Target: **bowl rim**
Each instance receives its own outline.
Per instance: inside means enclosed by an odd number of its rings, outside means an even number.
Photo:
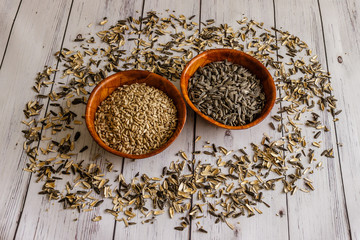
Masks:
[[[186,109],[186,105],[182,97],[180,92],[171,81],[155,73],[143,70],[124,70],[126,71],[121,71],[107,77],[97,84],[95,88],[92,91],[88,99],[86,107],[85,116],[85,120],[87,128],[90,134],[97,144],[107,151],[118,156],[131,159],[141,159],[150,157],[158,154],[163,151],[172,144],[182,131],[186,121],[187,113]],[[160,147],[148,153],[139,155],[123,153],[110,147],[103,142],[96,132],[94,124],[90,113],[91,109],[91,105],[95,100],[97,95],[105,84],[109,82],[116,81],[117,77],[125,73],[132,74],[130,73],[140,72],[144,74],[147,74],[144,80],[155,76],[161,80],[168,87],[174,90],[176,96],[170,97],[167,93],[163,91],[166,95],[174,101],[176,97],[179,101],[180,106],[181,104],[181,109],[177,108],[177,112],[178,116],[181,114],[185,115],[183,119],[178,119],[177,125],[175,130],[172,136]],[[111,93],[106,96],[107,98]]]
[[[182,72],[180,81],[180,85],[183,96],[188,105],[199,115],[206,120],[212,124],[222,128],[233,130],[238,130],[247,129],[252,127],[258,124],[264,120],[268,115],[272,109],[275,103],[276,97],[276,89],[275,84],[273,78],[266,67],[258,60],[250,55],[242,51],[233,49],[221,48],[215,48],[217,49],[212,49],[204,51],[193,58],[188,62]],[[273,81],[270,81],[271,91],[275,93],[274,98],[270,99],[270,103],[269,107],[260,117],[249,123],[241,126],[232,126],[223,124],[215,120],[204,114],[193,104],[189,98],[187,88],[188,84],[185,80],[187,72],[192,65],[193,65],[206,54],[221,53],[226,52],[228,57],[232,53],[243,55],[249,58],[253,61],[257,63],[258,66],[265,70],[267,77]],[[189,81],[192,75],[191,75],[188,80]]]

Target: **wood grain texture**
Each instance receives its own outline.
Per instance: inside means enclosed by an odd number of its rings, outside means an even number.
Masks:
[[[184,69],[181,76],[181,90],[186,102],[194,111],[196,113],[210,123],[226,129],[237,130],[246,129],[255,126],[265,119],[274,105],[276,98],[276,88],[272,77],[264,65],[256,59],[244,52],[232,49],[213,49],[201,53],[191,60]],[[258,117],[250,123],[240,126],[231,126],[223,124],[202,113],[190,100],[188,94],[188,84],[189,80],[197,70],[199,67],[203,67],[212,62],[223,61],[225,60],[237,64],[246,68],[260,80],[266,97],[266,101],[263,109]]]
[[[157,74],[151,72],[139,70],[129,70],[127,71],[123,71],[112,75],[101,81],[93,90],[88,100],[85,118],[87,127],[91,135],[98,144],[106,150],[118,156],[133,159],[139,159],[151,157],[163,151],[174,142],[174,141],[179,135],[185,125],[186,117],[186,107],[185,102],[182,97],[179,90],[167,79]],[[103,101],[116,89],[124,85],[130,85],[136,83],[140,84],[145,83],[147,86],[151,86],[165,93],[170,98],[171,98],[177,110],[177,127],[168,141],[158,148],[148,153],[139,155],[127,154],[116,150],[106,145],[97,134],[94,123],[96,111],[101,103]]]
[[[314,169],[314,174],[307,176],[312,180],[316,191],[313,191],[308,194],[299,193],[289,197],[288,202],[289,226],[290,236],[294,239],[310,239],[317,235],[322,239],[349,239],[347,228],[347,220],[346,211],[342,188],[340,168],[336,148],[336,139],[331,116],[327,111],[321,112],[317,106],[314,110],[320,117],[323,125],[330,127],[330,132],[322,132],[320,136],[316,141],[321,143],[321,149],[311,146],[313,140],[312,137],[315,133],[314,129],[305,126],[301,127],[303,135],[307,137],[308,143],[307,148],[312,148],[315,152],[315,158],[324,163],[322,169]],[[291,2],[284,0],[275,0],[275,11],[277,28],[286,29],[307,43],[312,50],[313,54],[317,54],[320,62],[326,71],[326,62],[325,49],[322,37],[322,28],[320,20],[319,10],[316,1],[309,0],[300,2]],[[334,154],[335,158],[320,157],[322,150],[334,148]],[[284,61],[286,62],[290,59],[285,56]],[[280,51],[279,54],[285,55],[285,53]]]
[[[243,217],[228,220],[235,226],[235,230],[231,230],[225,223],[214,224],[215,218],[207,213],[203,213],[206,217],[192,222],[192,239],[210,239],[230,239],[288,239],[287,224],[287,216],[286,195],[282,193],[280,185],[275,191],[264,192],[264,201],[271,205],[271,209],[261,205],[256,206],[264,213],[260,215],[257,214],[251,218]],[[215,19],[217,25],[225,23],[237,30],[239,26],[235,20],[240,20],[245,16],[258,22],[265,22],[265,27],[269,28],[274,25],[273,5],[271,1],[240,1],[236,0],[232,1],[227,1],[225,6],[224,1],[216,0],[211,1],[203,1],[201,12],[201,17],[203,22],[209,19]],[[253,142],[257,144],[260,143],[263,133],[267,134],[274,140],[278,139],[282,136],[281,133],[272,131],[268,124],[271,120],[270,116],[255,127],[239,131],[223,129],[212,125],[201,118],[197,117],[196,122],[196,136],[202,136],[202,139],[196,143],[195,150],[202,150],[206,140],[212,142],[229,150],[234,150],[234,154],[240,155],[239,149],[244,147],[247,152],[251,151],[250,143]],[[199,223],[212,234],[204,234],[198,231],[196,224],[199,220]],[[195,159],[202,160],[202,162],[215,164],[216,160],[202,156]],[[279,106],[275,105],[270,115],[276,114]],[[192,204],[202,203],[195,196]],[[225,161],[231,159],[232,153],[230,156],[222,160]],[[227,11],[218,11],[218,9],[222,9],[225,7]],[[277,215],[281,210],[282,214],[277,216]],[[250,41],[247,39],[244,45]]]
[[[174,155],[180,150],[185,151],[189,156],[193,149],[193,144],[194,134],[193,129],[194,125],[193,120],[193,113],[188,107],[187,112],[187,119],[183,130],[179,136],[172,145],[158,155],[146,159],[133,161],[126,158],[124,163],[123,174],[126,180],[129,181],[137,173],[145,173],[150,177],[159,177],[162,173],[162,167],[170,165],[171,161],[175,161],[180,160],[180,157]],[[167,211],[162,215],[157,217],[153,224],[141,224],[141,221],[145,220],[140,212],[137,217],[132,220],[138,223],[132,227],[125,228],[124,223],[120,222],[116,223],[115,235],[114,239],[184,239],[188,239],[190,235],[188,228],[183,231],[178,231],[174,230],[174,227],[179,226],[180,222],[179,218],[180,214],[175,214],[174,219],[170,219]],[[193,15],[197,15],[192,21],[199,23],[198,21],[200,2],[191,0],[174,1],[162,0],[146,0],[144,6],[144,17],[148,11],[157,11],[159,17],[167,17],[171,14],[178,15],[183,14],[189,17]],[[163,42],[168,41],[172,38],[169,36],[162,36],[158,42]],[[180,91],[180,79],[173,83]],[[148,206],[152,206],[148,202]]]
[[[29,191],[24,208],[16,237],[18,239],[112,239],[113,235],[115,221],[113,216],[109,214],[104,214],[104,208],[112,208],[111,199],[104,199],[104,203],[93,211],[77,213],[77,211],[63,210],[63,206],[55,201],[50,203],[40,195],[36,194],[41,186],[41,184],[35,182],[35,178],[30,181]],[[64,30],[52,34],[56,36],[59,35],[64,38],[64,42],[63,47],[72,48],[81,44],[73,41],[80,32],[84,37],[88,33],[95,35],[98,31],[108,28],[110,24],[115,24],[119,19],[123,19],[131,15],[135,17],[139,15],[136,11],[141,12],[142,4],[142,0],[129,2],[117,1],[87,1],[74,1],[69,19],[69,23],[64,37]],[[84,146],[89,146],[88,150],[76,156],[74,162],[85,160],[84,164],[97,163],[104,169],[107,161],[113,162],[114,168],[121,172],[122,164],[122,158],[112,155],[101,148],[91,137],[87,129],[85,123],[81,125],[75,125],[74,132],[81,131],[81,136],[76,145],[77,152]],[[82,118],[85,114],[85,105],[80,104],[71,109],[78,114],[78,120],[85,122]],[[60,86],[59,82],[70,81],[70,77],[61,80],[60,74],[56,76],[54,90]],[[112,182],[119,173],[113,172],[105,174]],[[57,183],[60,189],[66,181],[74,182],[72,177],[65,177],[63,182]],[[123,49],[130,50],[135,46],[133,42],[129,42],[123,46]],[[108,24],[103,26],[97,25],[104,17],[108,17]],[[95,216],[102,215],[102,220],[94,223],[91,219]],[[43,131],[42,136],[52,136],[50,129]],[[56,51],[60,50],[60,46],[56,50],[47,52],[51,56]],[[92,162],[94,156],[99,154],[101,156]],[[39,145],[46,148],[46,142],[42,142],[45,146]],[[93,27],[87,27],[91,22]],[[58,139],[65,136],[56,136]],[[60,63],[59,68],[63,69]],[[37,63],[38,67],[42,65]],[[74,219],[78,219],[75,223]]]
[[[5,239],[12,239],[14,236],[27,192],[28,182],[30,174],[22,170],[25,166],[27,158],[22,149],[23,137],[21,131],[24,125],[20,122],[24,117],[22,111],[14,111],[14,109],[23,109],[26,102],[34,97],[34,92],[31,88],[36,72],[42,71],[43,65],[54,65],[56,62],[48,58],[50,53],[54,52],[60,48],[62,37],[56,33],[64,31],[68,11],[71,3],[67,1],[47,1],[46,3],[35,0],[30,0],[23,2],[14,26],[1,71],[0,72],[0,83],[6,90],[0,96],[0,111],[7,114],[0,114],[0,121],[5,127],[0,129],[0,152],[4,158],[2,157],[0,172],[2,187],[7,194],[1,194],[0,199],[0,238]],[[43,22],[46,17],[49,22],[44,27]]]
[[[359,79],[360,73],[360,32],[359,28],[360,24],[359,18],[360,6],[359,1],[352,0],[340,1],[324,1],[320,0],[319,3],[321,10],[327,57],[328,68],[332,76],[332,85],[334,89],[334,95],[339,99],[337,108],[342,109],[342,113],[336,117],[341,120],[335,123],[338,142],[339,146],[333,146],[338,148],[339,156],[336,160],[340,162],[343,182],[343,187],[345,191],[346,203],[349,220],[352,240],[360,239],[360,207],[360,173],[359,175],[360,163],[357,158],[360,152],[360,126],[359,128],[360,111],[359,104],[360,96],[358,92],[360,88],[360,83]],[[337,228],[340,228],[343,223],[337,222]]]
[[[183,0],[179,1],[157,0],[116,1],[76,0],[43,1],[39,0],[5,0],[0,3],[0,57],[9,41],[0,74],[0,82],[4,90],[0,96],[0,121],[3,126],[0,130],[0,181],[4,192],[0,196],[0,239],[220,239],[329,239],[360,239],[360,211],[359,207],[360,195],[360,163],[357,159],[360,151],[360,111],[358,106],[360,82],[358,80],[360,59],[359,0],[314,0],[296,1],[276,0],[272,1],[252,0]],[[37,72],[42,71],[44,65],[55,67],[57,63],[52,54],[63,46],[71,48],[80,44],[72,42],[77,34],[95,33],[128,16],[140,17],[144,3],[144,13],[151,10],[161,12],[159,16],[164,17],[171,13],[188,16],[197,15],[192,21],[200,23],[199,14],[201,10],[201,21],[214,18],[217,24],[226,23],[237,29],[236,21],[246,16],[259,22],[263,21],[266,28],[276,25],[298,36],[307,43],[318,56],[324,68],[331,72],[335,98],[339,98],[338,107],[344,111],[338,116],[341,120],[334,124],[331,115],[326,112],[320,114],[324,125],[329,126],[330,132],[321,134],[319,138],[322,148],[315,151],[315,158],[323,162],[323,167],[308,178],[314,181],[315,191],[308,194],[297,192],[294,196],[283,194],[280,184],[273,192],[264,192],[264,200],[271,205],[270,209],[260,204],[263,214],[249,218],[243,217],[230,222],[237,228],[232,232],[224,223],[214,224],[214,218],[205,213],[205,217],[192,222],[192,226],[181,232],[173,230],[180,222],[178,214],[171,220],[167,213],[157,217],[153,224],[140,224],[144,219],[140,214],[134,220],[138,224],[126,228],[122,222],[115,222],[112,215],[103,213],[103,209],[112,207],[111,199],[105,199],[101,207],[91,212],[81,212],[66,210],[56,201],[50,202],[38,194],[43,184],[35,182],[36,177],[22,170],[28,160],[22,149],[23,137],[21,133],[23,126],[20,122],[24,117],[22,111],[24,104],[36,95],[31,89]],[[74,132],[81,132],[75,151],[86,145],[89,149],[75,157],[74,161],[84,160],[90,163],[95,155],[101,154],[94,162],[104,168],[108,159],[118,171],[106,174],[112,182],[121,171],[128,182],[137,172],[145,173],[151,177],[161,175],[162,168],[179,159],[175,154],[182,149],[188,154],[194,150],[201,150],[206,140],[236,151],[240,148],[250,151],[249,142],[259,143],[264,132],[274,139],[280,138],[282,133],[272,131],[267,124],[271,121],[269,117],[253,128],[241,131],[233,131],[215,127],[199,117],[194,118],[194,112],[188,107],[188,118],[183,130],[174,143],[158,155],[142,160],[122,159],[103,150],[91,137],[84,124],[75,126]],[[334,159],[320,157],[321,150],[334,148]],[[78,120],[85,121],[81,118],[85,113],[85,105],[79,104],[74,107],[74,112],[79,113]],[[87,28],[88,23],[96,24],[106,17],[110,20],[107,25]],[[206,234],[197,231],[197,221],[210,233]],[[133,40],[122,47],[129,51],[136,45]],[[60,79],[60,73],[55,78],[55,89],[59,81],[68,82],[70,78]],[[304,135],[312,136],[314,131],[303,126]],[[95,223],[90,220],[96,215],[102,215],[102,220]],[[9,39],[9,33],[20,2],[20,7]],[[215,164],[213,159],[204,157],[196,159]],[[277,103],[269,115],[277,114],[279,107]],[[203,138],[194,145],[193,139],[200,134]],[[50,131],[43,131],[42,135],[50,136]],[[50,87],[41,92],[48,95]],[[64,178],[65,183],[74,179]],[[192,205],[198,203],[195,196]],[[174,84],[179,88],[180,80]],[[40,100],[46,105],[46,100]],[[69,14],[69,23],[66,27]]]
[[[0,64],[4,54],[8,40],[10,36],[11,29],[17,15],[17,11],[21,5],[21,0],[6,0],[0,2],[0,34],[1,32],[0,39]]]

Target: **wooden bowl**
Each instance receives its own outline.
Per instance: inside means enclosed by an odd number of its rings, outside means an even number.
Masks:
[[[107,151],[119,156],[132,159],[137,159],[146,158],[158,154],[168,147],[178,136],[183,128],[186,120],[186,105],[178,89],[168,80],[163,77],[151,72],[138,70],[130,70],[117,73],[108,77],[99,83],[93,90],[88,100],[85,117],[87,127],[91,135],[98,144]],[[96,132],[94,122],[95,114],[100,103],[108,97],[114,90],[123,85],[129,85],[134,83],[145,83],[149,86],[152,86],[166,93],[173,101],[177,109],[177,116],[178,120],[177,127],[172,136],[168,141],[159,148],[147,154],[136,155],[123,153],[108,146],[102,141]]]
[[[217,126],[228,129],[240,130],[241,129],[246,129],[254,126],[261,122],[270,112],[276,100],[276,88],[272,77],[264,65],[251,56],[241,51],[230,49],[212,49],[214,50],[209,50],[202,53],[193,58],[186,66],[181,75],[181,90],[185,100],[196,113],[209,122]],[[238,126],[231,126],[223,124],[202,113],[190,100],[188,94],[188,84],[189,80],[199,67],[202,67],[212,62],[222,61],[225,60],[242,66],[246,68],[260,80],[263,85],[266,100],[265,105],[259,117],[246,125]]]

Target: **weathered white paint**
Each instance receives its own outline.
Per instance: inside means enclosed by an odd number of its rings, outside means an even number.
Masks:
[[[31,89],[36,72],[41,71],[43,65],[55,66],[56,62],[52,55],[60,49],[64,37],[64,47],[74,46],[72,41],[78,33],[95,33],[96,29],[85,27],[90,23],[97,24],[105,15],[109,20],[109,24],[130,15],[137,17],[142,13],[143,1],[81,1],[73,0],[53,1],[23,0],[16,18],[0,74],[0,82],[5,90],[0,96],[0,121],[3,127],[0,131],[0,150],[1,162],[0,175],[3,191],[0,197],[0,239],[104,239],[216,239],[221,238],[241,239],[350,239],[349,221],[352,239],[360,239],[359,218],[360,181],[358,172],[360,167],[356,157],[360,150],[360,131],[357,125],[360,114],[357,104],[359,97],[357,90],[360,86],[357,77],[360,73],[358,69],[360,58],[358,21],[356,17],[360,5],[355,1],[321,1],[309,0],[300,2],[279,0],[271,1],[223,1],[217,0],[187,1],[144,0],[144,14],[151,9],[167,15],[166,9],[185,16],[198,15],[192,20],[198,23],[201,11],[201,21],[212,18],[218,23],[227,23],[237,29],[236,21],[244,16],[265,22],[265,27],[276,25],[288,30],[308,43],[320,60],[324,68],[328,67],[333,76],[332,83],[339,107],[343,112],[335,126],[330,115],[326,113],[320,115],[331,131],[320,136],[323,148],[334,148],[334,159],[323,160],[323,169],[308,177],[313,180],[316,191],[307,194],[300,192],[292,196],[283,194],[279,187],[276,192],[264,192],[264,199],[271,205],[270,209],[259,205],[264,214],[250,218],[242,217],[232,222],[237,229],[233,232],[223,223],[214,224],[214,218],[204,212],[205,218],[193,221],[192,227],[179,232],[172,229],[180,223],[177,216],[171,221],[167,213],[156,218],[153,224],[140,224],[143,219],[139,216],[133,220],[139,223],[126,229],[122,222],[115,222],[111,215],[103,213],[103,209],[112,205],[108,198],[100,208],[92,212],[79,214],[75,211],[63,210],[61,205],[37,194],[41,187],[29,173],[21,171],[28,160],[22,150],[23,137],[20,131],[23,127],[20,121],[24,117],[20,109],[35,94]],[[256,128],[240,131],[227,131],[210,125],[198,116],[194,133],[194,113],[188,108],[187,123],[179,138],[163,153],[148,159],[133,161],[125,158],[122,170],[122,159],[103,151],[93,142],[84,125],[76,127],[74,131],[80,131],[82,135],[77,147],[88,145],[90,149],[77,156],[77,160],[88,160],[97,153],[102,154],[98,163],[104,166],[106,159],[114,163],[114,169],[122,171],[127,181],[138,172],[153,176],[161,175],[162,167],[179,158],[174,155],[180,149],[190,153],[193,149],[193,137],[201,135],[203,139],[195,144],[196,150],[200,150],[206,139],[230,149],[250,148],[249,142],[260,142],[263,133],[267,133],[276,140],[282,133],[275,133],[267,126],[271,119],[267,118]],[[0,5],[0,53],[3,54],[13,20],[20,1],[3,1]],[[198,220],[210,234],[198,233],[196,224]],[[94,215],[102,215],[102,221],[95,223],[91,221]],[[304,127],[304,135],[312,135],[314,130]],[[68,27],[65,29],[70,7],[71,11]],[[131,50],[133,43],[129,43],[123,47]],[[323,30],[319,13],[319,4],[322,14]],[[342,56],[343,64],[337,61],[337,56]],[[113,180],[118,173],[112,173],[109,180]],[[77,112],[81,112],[84,106],[77,106]],[[337,149],[336,140],[344,146]],[[283,217],[275,215],[280,211],[284,213]],[[315,156],[319,158],[321,151],[317,151]],[[278,112],[276,106],[271,114]],[[59,81],[60,75],[54,80]],[[325,47],[322,31],[325,37]]]
[[[31,236],[36,239],[97,239],[101,238],[108,239],[113,237],[113,233],[115,221],[113,216],[109,214],[104,214],[104,209],[112,207],[111,199],[105,199],[102,208],[97,208],[92,212],[82,212],[62,210],[62,204],[47,203],[47,198],[35,195],[28,195],[23,212],[16,238],[21,239]],[[115,24],[120,19],[125,18],[130,15],[134,16],[138,15],[136,11],[141,12],[142,4],[142,0],[129,2],[109,1],[105,2],[93,1],[75,1],[72,7],[63,47],[71,48],[82,44],[72,42],[80,32],[85,38],[87,33],[95,34],[99,29],[97,26],[104,16],[108,18],[108,25],[101,27],[105,29],[111,24]],[[79,131],[82,133],[77,145],[79,151],[85,144],[90,148],[76,157],[75,161],[85,160],[84,166],[90,163],[94,156],[98,153],[102,154],[97,163],[105,168],[106,159],[114,163],[114,169],[121,170],[122,163],[122,159],[103,150],[93,141],[86,128],[85,124],[79,126],[75,126],[74,132]],[[84,120],[80,118],[85,112],[85,105],[80,104],[74,108],[74,112],[78,113],[78,120]],[[30,181],[29,192],[38,192],[40,186],[35,181],[34,177]],[[95,215],[104,217],[101,221],[95,223],[91,220]],[[107,177],[113,181],[118,173],[107,174]],[[134,47],[133,42],[129,42],[123,49],[130,49]],[[73,182],[73,177],[64,176],[64,182],[68,181]],[[57,75],[55,81],[60,82],[66,81],[70,79],[62,79]],[[51,136],[51,131],[45,130],[42,135]],[[47,204],[53,207],[41,207]],[[86,27],[92,22],[93,27]],[[74,222],[75,217],[79,220]],[[68,229],[64,233],[63,229]],[[55,84],[55,88],[59,86]]]
[[[123,173],[124,177],[129,181],[138,171],[140,174],[145,173],[149,176],[160,176],[162,172],[162,167],[170,165],[171,161],[175,161],[181,158],[174,155],[180,150],[190,153],[193,148],[193,129],[194,125],[193,120],[193,113],[188,107],[186,124],[180,135],[172,145],[160,154],[147,159],[135,160],[125,159]],[[177,231],[173,228],[179,225],[181,221],[179,219],[180,215],[175,215],[173,220],[171,220],[167,211],[162,215],[157,217],[153,224],[148,223],[144,224],[139,223],[146,218],[143,218],[140,212],[134,221],[139,222],[131,228],[125,228],[123,222],[119,222],[116,224],[115,235],[115,239],[120,239],[124,237],[128,239],[185,239],[189,238],[189,227],[183,231]],[[183,14],[186,16],[199,15],[200,7],[199,1],[186,0],[178,1],[157,0],[155,1],[145,1],[144,10],[144,18],[149,10],[159,12],[158,17],[166,17],[171,13],[176,15]],[[168,36],[159,38],[159,42],[170,40]],[[179,80],[174,84],[180,89]],[[198,22],[198,16],[192,20]],[[166,12],[167,8],[170,11]],[[173,13],[172,10],[176,11]]]
[[[16,109],[22,109],[27,101],[33,98],[34,92],[31,88],[35,76],[37,72],[42,71],[44,65],[52,65],[56,63],[53,58],[48,58],[51,54],[59,49],[63,35],[68,12],[70,7],[70,1],[51,1],[43,2],[42,1],[23,1],[11,34],[5,58],[0,73],[0,82],[3,87],[3,92],[0,97],[0,121],[4,127],[0,128],[0,137],[1,141],[0,154],[2,155],[0,172],[3,190],[7,194],[1,194],[0,199],[0,235],[2,239],[12,239],[15,233],[18,220],[22,210],[23,203],[27,195],[27,188],[30,175],[29,173],[22,171],[27,161],[26,154],[23,154],[22,146],[23,140],[21,131],[24,127],[20,122],[23,117],[22,111],[13,111]],[[44,24],[44,19],[47,19],[47,24]]]
[[[288,198],[289,220],[289,226],[290,236],[294,236],[294,239],[309,239],[319,235],[323,239],[348,239],[346,212],[343,194],[339,162],[336,149],[336,140],[335,133],[332,122],[332,116],[327,112],[321,112],[317,106],[313,109],[321,116],[322,123],[331,129],[329,133],[323,132],[316,141],[321,142],[321,148],[317,149],[308,142],[307,147],[315,150],[315,158],[319,160],[312,165],[314,166],[321,160],[323,163],[321,170],[314,169],[315,174],[309,174],[308,178],[314,181],[315,191],[308,194],[296,194]],[[291,33],[298,36],[309,45],[313,52],[313,54],[317,54],[322,66],[326,71],[326,59],[322,35],[322,29],[317,1],[307,1],[292,3],[285,1],[275,1],[276,9],[276,17],[277,27],[283,27],[283,29],[291,29]],[[322,150],[334,148],[334,153],[335,159],[320,157]],[[304,136],[313,136],[316,131],[312,128],[301,126],[303,130]],[[309,141],[314,139],[308,137]],[[297,20],[302,18],[302,21]]]
[[[1,32],[0,39],[0,62],[2,58],[5,50],[6,49],[6,45],[8,41],[9,34],[11,30],[11,27],[16,16],[17,11],[20,4],[20,0],[14,0],[16,1],[11,0],[7,0],[5,1],[1,1],[0,4],[0,34]]]
[[[235,227],[235,231],[231,230],[225,223],[214,224],[215,218],[209,214],[205,213],[206,218],[193,221],[192,230],[192,237],[195,239],[208,239],[209,236],[198,231],[196,224],[199,221],[210,234],[211,239],[260,239],[265,236],[269,239],[287,239],[288,235],[287,229],[286,206],[286,195],[281,193],[281,187],[274,192],[270,191],[264,193],[264,201],[271,205],[270,209],[262,204],[257,206],[263,213],[261,216],[257,215],[250,218],[244,217],[240,217],[236,219],[228,219]],[[245,147],[248,154],[252,151],[250,145],[251,142],[259,144],[265,132],[274,140],[281,138],[282,134],[276,131],[272,131],[268,124],[271,120],[270,115],[275,114],[278,110],[278,106],[276,105],[268,117],[256,127],[244,130],[227,130],[213,126],[201,118],[197,116],[196,136],[202,136],[202,139],[196,143],[196,150],[203,150],[203,146],[207,140],[219,146],[234,150],[234,154],[241,156],[242,154],[238,150]],[[259,22],[265,22],[268,28],[274,25],[274,18],[273,3],[270,1],[227,1],[226,11],[220,11],[218,10],[225,7],[223,1],[212,0],[214,1],[203,1],[201,12],[202,21],[209,19],[215,19],[217,25],[223,23],[227,23],[236,30],[240,27],[236,21],[241,19],[246,16]],[[211,160],[207,157],[196,158],[215,164],[215,160]],[[276,215],[280,210],[285,214],[281,217]],[[230,154],[224,161],[231,159],[233,154]],[[197,201],[197,196],[194,200],[194,204],[203,202]]]
[[[335,96],[339,99],[338,107],[344,111],[337,117],[341,120],[336,123],[336,132],[339,145],[338,148],[339,156],[335,159],[340,163],[343,181],[340,186],[344,188],[347,210],[351,231],[351,235],[352,239],[360,239],[360,207],[360,176],[359,172],[360,168],[360,163],[357,158],[360,152],[360,132],[359,121],[360,117],[359,98],[360,81],[359,80],[360,71],[359,67],[360,63],[360,44],[359,17],[360,5],[359,1],[323,1],[319,1],[323,22],[324,37],[326,47],[328,67],[332,75],[332,82]],[[342,62],[338,60],[339,55],[343,60]],[[339,229],[342,223],[337,222]],[[334,198],[332,194],[330,199]],[[335,205],[334,208],[339,207]]]

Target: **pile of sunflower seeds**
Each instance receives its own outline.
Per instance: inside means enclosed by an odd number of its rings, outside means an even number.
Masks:
[[[101,103],[96,112],[94,123],[96,131],[103,142],[110,147],[124,153],[138,155],[148,153],[162,146],[171,137],[177,126],[177,110],[172,100],[165,93],[160,90],[145,84],[135,84],[120,87],[112,93]]]
[[[223,124],[233,126],[241,126],[250,123],[258,117],[264,107],[265,99],[265,94],[261,82],[245,68],[239,65],[226,61],[213,62],[203,67],[200,67],[190,79],[188,89],[189,98],[196,107],[204,114]]]
[[[43,182],[42,194],[63,204],[64,209],[76,209],[80,212],[88,212],[99,206],[106,198],[113,202],[113,208],[105,210],[127,226],[135,224],[132,220],[140,213],[146,218],[142,223],[153,223],[155,217],[168,211],[171,218],[176,213],[181,214],[181,223],[175,230],[183,230],[194,220],[202,217],[207,212],[215,218],[215,223],[224,222],[233,230],[234,226],[229,220],[244,215],[252,216],[261,212],[259,204],[266,205],[264,190],[274,190],[280,183],[284,193],[309,192],[315,190],[311,175],[322,169],[323,159],[335,157],[333,149],[325,149],[317,138],[329,130],[321,116],[314,111],[329,111],[336,122],[341,111],[336,109],[336,98],[331,95],[330,73],[326,72],[305,42],[288,32],[274,28],[264,29],[263,24],[246,18],[237,21],[236,29],[226,24],[215,25],[213,18],[199,23],[192,21],[195,16],[190,17],[170,15],[160,18],[156,12],[148,12],[145,16],[137,19],[130,17],[118,21],[107,29],[87,38],[80,34],[73,40],[77,47],[63,48],[55,54],[61,70],[46,66],[37,76],[33,88],[37,95],[26,104],[24,111],[24,148],[29,160],[24,169],[36,176],[36,182]],[[282,137],[273,140],[265,134],[260,143],[250,143],[253,151],[231,150],[205,142],[204,151],[194,151],[189,158],[185,152],[178,152],[183,161],[174,161],[164,168],[162,177],[149,177],[145,174],[136,174],[134,178],[126,180],[120,172],[117,178],[119,185],[112,185],[109,176],[117,172],[112,163],[104,160],[97,154],[90,159],[79,160],[88,147],[79,144],[82,131],[86,131],[82,120],[89,93],[95,85],[109,74],[128,68],[149,70],[174,81],[178,80],[185,65],[196,53],[215,47],[239,49],[253,56],[270,69],[280,94],[276,102],[279,111],[268,121],[272,130],[280,132]],[[129,52],[122,49],[126,41],[135,42],[135,47]],[[195,159],[203,155],[208,156],[213,162],[200,162]],[[303,135],[302,127],[315,130],[314,135]],[[201,203],[191,202],[191,196],[196,196]],[[313,148],[323,148],[320,157]],[[99,25],[105,27],[109,20],[105,19]],[[202,226],[197,230],[206,233],[206,229]],[[92,221],[100,221],[102,217],[96,216]]]

